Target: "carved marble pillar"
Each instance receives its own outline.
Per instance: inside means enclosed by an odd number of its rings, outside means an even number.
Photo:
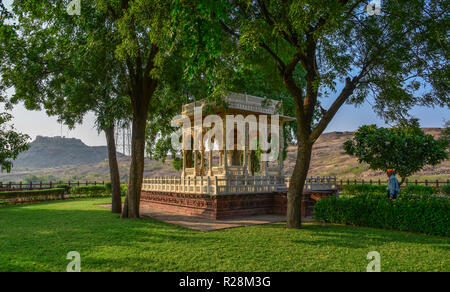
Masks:
[[[208,159],[209,172],[208,174],[209,176],[213,176],[213,152],[212,147],[209,148]]]
[[[268,162],[261,159],[261,173],[262,175],[267,176],[268,174]],[[264,156],[262,155],[266,153],[266,151],[262,151],[261,156],[262,157]]]
[[[284,164],[283,158],[284,146],[284,141],[283,124],[284,123],[280,122],[281,126],[280,124],[279,141],[279,167],[280,169],[279,174],[281,178],[284,174],[283,172]]]
[[[247,158],[247,171],[248,175],[253,175],[252,172],[252,165],[251,154],[251,150],[247,150],[247,154],[246,152]]]
[[[194,158],[194,176],[197,176],[198,172],[198,152],[199,152],[198,150],[194,150],[193,152]]]
[[[204,149],[200,151],[201,156],[200,169],[200,176],[204,176],[205,172],[205,151]]]
[[[248,169],[249,160],[248,162],[249,141],[249,126],[246,122],[244,131],[245,139],[244,151],[242,153],[244,162],[243,169],[243,173],[244,175],[248,175],[249,174]]]
[[[182,152],[183,158],[183,162],[182,177],[185,177],[186,173],[187,161],[187,150],[183,150]]]

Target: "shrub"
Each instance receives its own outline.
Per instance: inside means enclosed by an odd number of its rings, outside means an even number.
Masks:
[[[9,191],[0,192],[0,201],[17,201],[17,200],[21,201],[25,200],[27,201],[42,200],[46,200],[63,199],[64,197],[65,189],[61,188],[53,188],[55,189],[35,190]]]
[[[408,186],[401,190],[401,193],[407,194],[422,195],[428,195],[437,194],[437,189],[431,186],[415,185],[408,185]]]
[[[385,185],[358,184],[350,185],[343,186],[343,191],[342,195],[347,196],[354,196],[362,194],[381,194],[386,195],[387,186]],[[400,194],[419,195],[428,195],[437,194],[437,189],[431,186],[415,185],[410,184],[400,190]]]
[[[128,184],[125,184],[121,185],[121,194],[122,196],[126,196],[128,186],[126,185]]]
[[[441,194],[448,195],[450,196],[450,184],[445,185],[440,187]]]
[[[450,236],[450,226],[449,222],[450,212],[450,199],[446,198],[430,196],[423,197],[419,196],[407,195],[400,196],[397,200],[387,200],[384,195],[378,194],[368,194],[346,198],[329,198],[318,201],[314,208],[314,218],[318,220],[324,220],[328,222],[370,227],[400,230],[445,236]]]
[[[71,190],[71,197],[99,197],[111,195],[106,189],[107,188],[103,185],[90,185],[86,186],[81,186],[73,187]]]
[[[105,185],[105,188],[108,193],[111,193],[112,191],[112,186],[111,182],[107,182]]]
[[[59,184],[55,186],[57,188],[61,188],[65,190],[65,193],[70,193],[71,186],[70,186],[67,184]]]
[[[347,185],[343,186],[343,194],[346,195],[355,196],[361,194],[369,193],[373,193],[386,194],[387,186],[388,185],[382,185],[362,184],[356,184],[352,185]]]

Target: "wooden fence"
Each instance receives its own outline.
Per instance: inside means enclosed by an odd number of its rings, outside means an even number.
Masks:
[[[438,190],[441,186],[445,185],[450,184],[450,179],[445,180],[447,181],[431,180],[426,180],[422,181],[414,180],[413,181],[406,179],[402,186],[400,187],[405,187],[409,185],[418,185],[433,186],[437,188]],[[338,182],[338,186],[341,187],[345,185],[362,184],[367,184],[376,185],[387,184],[387,179],[385,180],[377,179],[379,180],[361,180],[339,179]]]
[[[95,181],[94,182],[84,181],[80,181],[72,182],[70,181],[66,182],[61,181],[57,182],[31,182],[27,183],[21,182],[17,183],[9,182],[5,183],[0,181],[0,191],[7,191],[30,190],[34,190],[51,189],[56,188],[57,185],[67,185],[76,187],[76,186],[99,185],[105,185],[104,181],[99,182]]]

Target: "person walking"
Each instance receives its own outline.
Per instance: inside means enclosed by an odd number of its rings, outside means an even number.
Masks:
[[[399,183],[392,169],[387,169],[387,171],[386,172],[389,179],[387,187],[387,198],[390,199],[397,199],[397,197],[400,191]]]

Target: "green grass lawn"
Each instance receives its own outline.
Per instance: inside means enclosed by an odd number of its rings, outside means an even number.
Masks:
[[[284,224],[263,225],[208,232],[194,231],[149,219],[133,220],[122,220],[98,204],[109,203],[109,199],[87,199],[70,201],[46,203],[0,208],[0,271],[65,271],[68,263],[66,256],[69,251],[78,251],[81,255],[81,271],[365,271],[368,263],[366,256],[369,251],[378,251],[381,255],[381,271],[450,271],[450,239],[446,238],[401,232],[335,225],[305,224],[302,230],[286,230]]]

